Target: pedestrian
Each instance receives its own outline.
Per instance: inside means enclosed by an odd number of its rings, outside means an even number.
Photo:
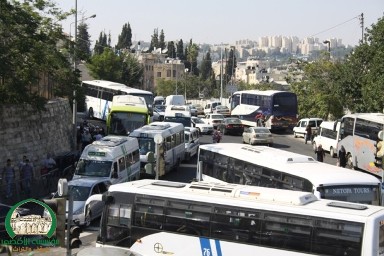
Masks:
[[[321,144],[320,143],[315,152],[317,157],[317,161],[322,162],[323,162],[325,157],[325,153],[324,149],[323,149]]]
[[[217,142],[218,144],[220,142],[222,138],[222,134],[220,129],[217,129],[217,135],[218,133]]]
[[[33,167],[30,162],[29,159],[26,159],[24,164],[21,169],[21,175],[23,187],[24,191],[27,196],[30,196],[31,194],[31,185],[34,174],[33,171]]]
[[[307,144],[307,141],[310,140],[311,140],[312,134],[312,129],[310,125],[308,124],[306,127],[305,132],[306,130],[305,139],[305,144]]]
[[[82,151],[83,151],[85,147],[91,143],[92,143],[92,138],[91,134],[90,134],[88,129],[84,129],[84,132],[82,136]]]
[[[42,174],[44,174],[48,173],[53,170],[54,167],[56,167],[56,162],[52,157],[50,153],[48,153],[45,159],[44,158],[42,163],[43,167]]]
[[[214,131],[212,135],[212,139],[213,143],[218,143],[220,140],[220,135],[217,129],[218,128],[214,128]]]
[[[15,181],[15,170],[13,166],[12,167],[11,159],[7,159],[6,165],[3,169],[2,176],[3,180],[5,180],[6,186],[6,198],[10,198],[12,195],[12,187]]]
[[[346,152],[345,148],[343,147],[345,146],[341,146],[341,147],[338,153],[338,162],[339,166],[345,168],[347,163]]]

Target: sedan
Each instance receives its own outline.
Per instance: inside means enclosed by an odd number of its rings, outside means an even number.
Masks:
[[[247,143],[251,145],[262,144],[266,144],[270,146],[274,145],[273,144],[273,138],[272,134],[268,128],[264,127],[247,127],[249,128],[245,128],[243,133],[242,138],[243,143]]]
[[[240,135],[243,133],[244,129],[244,127],[239,118],[233,117],[224,118],[224,119],[222,123],[217,126],[224,135],[229,134]]]
[[[192,105],[196,108],[197,112],[197,115],[204,115],[204,110],[203,106],[202,106],[199,104],[194,104]]]
[[[86,177],[88,178],[83,178],[72,180],[68,183],[68,190],[73,196],[73,224],[78,225],[90,226],[91,221],[101,216],[104,205],[104,203],[99,201],[93,201],[86,205],[86,202],[89,197],[96,194],[102,194],[107,191],[111,184],[108,178],[98,178],[94,177],[90,178]],[[67,215],[68,213],[68,200],[67,202]],[[58,197],[57,192],[53,197]]]
[[[213,113],[222,114],[224,116],[230,116],[230,111],[228,107],[227,106],[219,105],[218,106],[217,105],[213,111]]]

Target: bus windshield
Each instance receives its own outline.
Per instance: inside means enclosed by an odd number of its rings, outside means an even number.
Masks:
[[[127,112],[113,112],[111,114],[110,129],[109,134],[118,135],[126,135],[133,131],[134,130],[143,126],[146,125],[147,118],[146,114]]]
[[[75,174],[76,175],[86,176],[103,177],[109,177],[111,172],[112,165],[112,161],[102,161],[88,160],[80,159],[76,167]]]
[[[377,186],[373,185],[339,185],[337,186],[329,186],[319,187],[318,190],[320,192],[321,198],[326,199],[344,201],[359,203],[366,204],[372,204],[372,202],[379,201],[380,195],[380,191]]]
[[[174,117],[166,116],[164,119],[164,121],[169,122],[179,123],[183,124],[184,127],[191,127],[191,117]]]

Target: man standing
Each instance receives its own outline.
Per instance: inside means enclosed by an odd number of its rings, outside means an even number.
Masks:
[[[33,176],[33,168],[30,162],[29,163],[29,159],[26,159],[24,164],[21,169],[21,177],[23,181],[23,187],[25,192],[27,196],[30,196],[31,194],[31,184]]]
[[[315,152],[317,157],[317,161],[322,162],[323,162],[325,156],[325,152],[324,149],[323,149],[321,144],[320,143]]]
[[[310,140],[311,140],[312,134],[312,129],[309,124],[306,126],[305,144],[307,144],[307,141]]]
[[[15,180],[15,170],[13,166],[11,164],[11,159],[7,159],[6,166],[3,168],[2,177],[5,180],[6,184],[6,198],[10,198],[12,195],[12,185],[14,184]]]

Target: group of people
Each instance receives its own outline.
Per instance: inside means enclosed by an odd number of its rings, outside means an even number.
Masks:
[[[85,120],[83,120],[85,121],[81,124],[79,130],[78,128],[77,141],[78,145],[81,145],[81,150],[84,150],[85,147],[90,144],[94,141],[100,140],[101,138],[105,136],[105,132],[103,128],[98,126],[94,126],[90,124]]]
[[[35,174],[34,170],[34,166],[32,162],[28,157],[24,155],[21,161],[17,164],[17,168],[12,163],[12,159],[7,159],[6,164],[2,170],[1,177],[6,188],[5,191],[6,194],[5,197],[8,198],[12,197],[15,184],[16,184],[16,172],[19,172],[20,185],[22,190],[27,197],[31,196],[31,192],[32,182],[34,178]],[[41,165],[41,175],[49,172],[56,167],[56,162],[48,152],[47,157],[42,160]]]

